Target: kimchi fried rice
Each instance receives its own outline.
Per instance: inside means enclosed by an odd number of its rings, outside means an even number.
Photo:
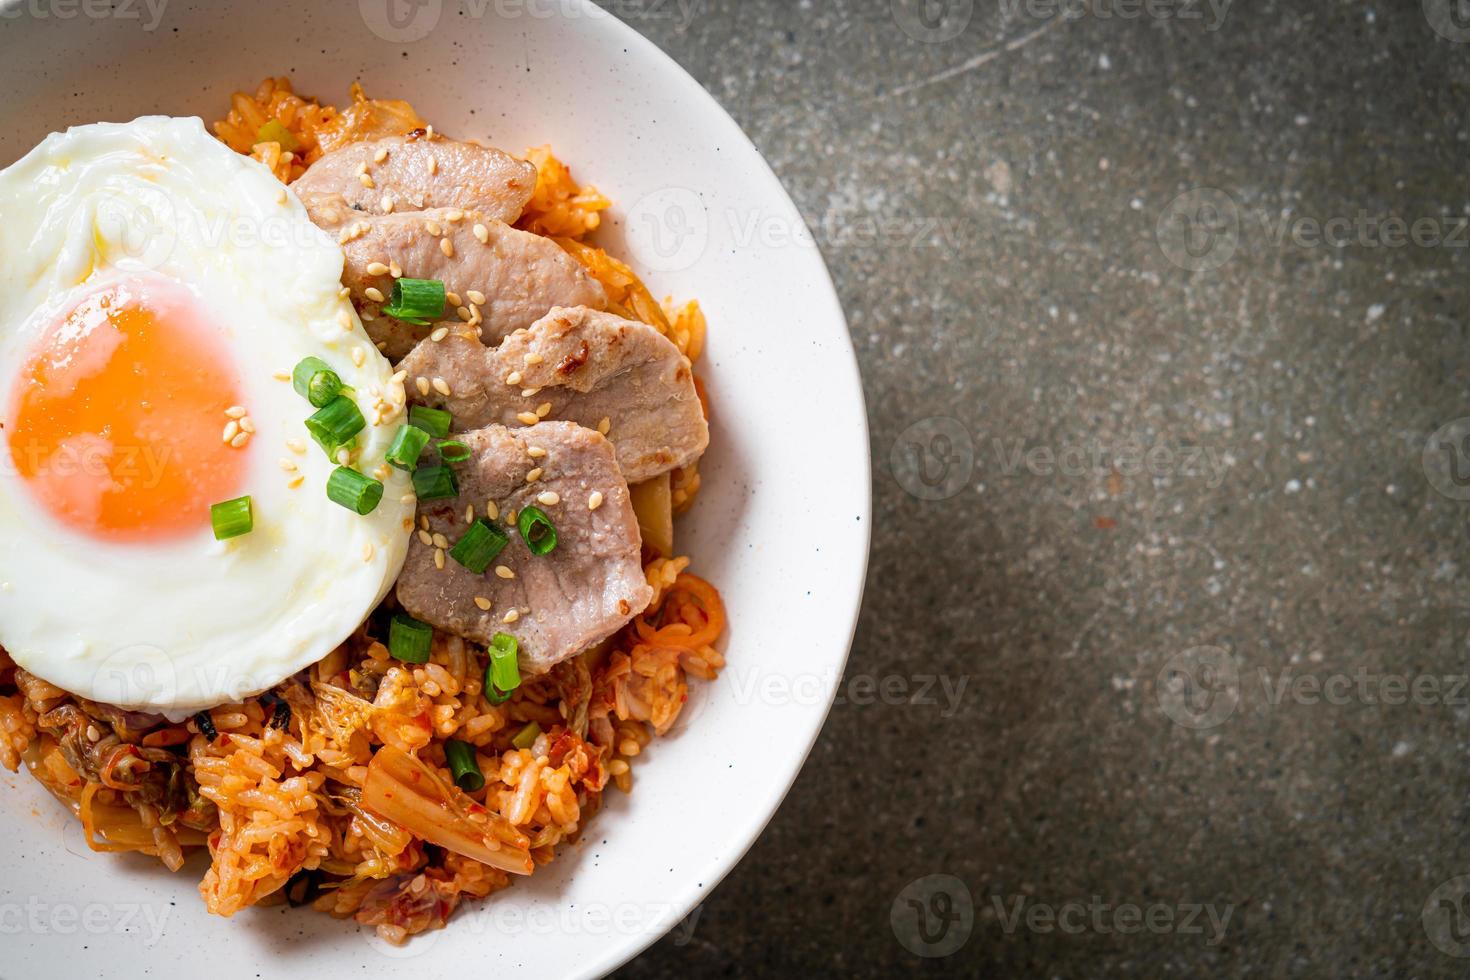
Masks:
[[[301,903],[369,927],[393,944],[443,926],[464,898],[482,899],[555,858],[559,844],[577,840],[610,786],[629,793],[634,763],[653,738],[671,729],[688,697],[689,677],[712,682],[725,664],[716,646],[727,624],[717,589],[689,572],[690,560],[674,551],[672,517],[693,505],[701,484],[693,464],[632,495],[643,535],[644,574],[655,595],[649,607],[609,640],[525,682],[500,704],[485,691],[488,651],[459,637],[435,632],[429,662],[418,665],[390,657],[386,624],[396,608],[391,596],[330,656],[259,697],[215,707],[180,724],[76,697],[19,667],[0,650],[0,763],[13,772],[22,764],[81,821],[88,844],[99,852],[141,852],[178,871],[192,851],[206,847],[212,863],[198,888],[210,912],[228,917],[254,904]],[[214,132],[228,147],[255,158],[286,184],[300,177],[326,153],[354,142],[433,129],[406,101],[371,100],[354,84],[348,105],[335,107],[295,94],[287,78],[272,78],[251,93],[236,93]],[[586,240],[612,203],[543,146],[525,152],[537,173],[535,192],[515,227],[552,239],[607,289],[610,312],[653,326],[697,365],[707,326],[697,303],[658,302],[630,267]],[[446,753],[468,744],[484,784],[467,792]]]

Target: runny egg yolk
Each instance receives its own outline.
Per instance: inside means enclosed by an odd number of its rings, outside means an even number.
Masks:
[[[210,505],[241,496],[247,468],[247,453],[223,440],[229,409],[242,403],[239,381],[227,349],[187,291],[168,282],[130,279],[90,294],[47,330],[36,345],[14,387],[6,427],[13,464],[38,504],[66,526],[93,538],[116,541],[156,540],[194,534],[210,526]]]

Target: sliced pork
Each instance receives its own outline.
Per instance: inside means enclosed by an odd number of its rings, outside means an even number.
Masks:
[[[345,255],[343,280],[363,318],[368,333],[390,359],[399,360],[434,329],[417,327],[380,315],[384,302],[391,294],[395,276],[442,281],[460,304],[446,309],[446,323],[473,323],[486,343],[494,344],[515,331],[529,326],[556,306],[583,305],[599,309],[607,305],[605,289],[554,241],[452,208],[379,215],[356,211],[340,196],[310,195],[302,199],[314,223],[337,236]]]
[[[513,223],[519,218],[536,187],[536,166],[498,150],[436,136],[420,135],[354,143],[322,156],[291,188],[301,197],[340,195],[350,208],[370,215],[449,208],[478,212],[481,219]]]
[[[588,428],[602,429],[616,448],[618,463],[627,482],[637,484],[697,460],[709,445],[709,429],[694,383],[690,364],[670,340],[648,325],[583,307],[556,309],[525,330],[510,334],[497,349],[486,349],[472,333],[452,333],[440,341],[422,342],[399,366],[409,374],[411,392],[429,391],[415,400],[452,413],[456,428],[475,429],[496,423],[517,429],[534,420],[541,409],[548,418],[572,421]],[[451,394],[443,395],[435,382],[441,380]]]
[[[471,460],[456,466],[461,493],[458,499],[420,502],[420,522],[397,586],[398,602],[412,615],[443,630],[486,644],[502,631],[518,638],[523,669],[539,674],[612,635],[646,607],[653,597],[642,570],[638,524],[611,445],[596,432],[565,422],[552,422],[514,431],[498,425],[456,436],[471,449]],[[466,508],[473,507],[475,519],[488,517],[487,505],[493,503],[498,523],[512,539],[484,575],[476,575],[446,554],[468,529]],[[509,518],[529,505],[541,508],[555,525],[559,544],[548,556],[533,556]]]

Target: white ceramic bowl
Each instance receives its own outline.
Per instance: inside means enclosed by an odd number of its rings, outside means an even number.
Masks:
[[[233,89],[250,89],[265,75],[291,73],[298,90],[341,103],[355,78],[374,96],[407,98],[444,133],[490,141],[513,151],[545,143],[618,203],[599,241],[637,266],[657,293],[700,298],[712,323],[703,373],[712,402],[714,437],[700,503],[680,527],[681,545],[729,602],[728,670],[715,685],[698,685],[675,733],[652,746],[630,798],[614,792],[581,843],[529,881],[459,912],[445,929],[393,950],[354,925],[308,911],[250,910],[229,921],[207,916],[196,891],[201,861],[172,876],[150,859],[91,853],[75,823],[24,774],[0,778],[0,976],[29,977],[194,976],[220,980],[266,976],[445,978],[458,975],[593,976],[612,970],[666,932],[699,934],[693,910],[743,855],[777,808],[817,736],[846,660],[865,572],[869,519],[868,443],[860,384],[843,316],[820,256],[798,213],[754,147],[699,85],[633,29],[576,0],[351,0],[314,4],[254,0],[187,4],[180,0],[0,0],[1,164],[10,163],[51,131],[77,124],[159,113],[219,118]]]

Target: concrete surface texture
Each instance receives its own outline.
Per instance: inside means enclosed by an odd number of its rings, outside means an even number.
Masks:
[[[667,50],[723,102],[765,153],[818,233],[850,318],[872,418],[876,532],[866,606],[842,696],[804,773],[761,842],[700,909],[697,921],[626,968],[625,976],[1465,976],[1470,961],[1470,890],[1466,558],[1470,492],[1470,397],[1466,391],[1470,9],[1456,1],[1222,0],[607,0],[606,5]]]

